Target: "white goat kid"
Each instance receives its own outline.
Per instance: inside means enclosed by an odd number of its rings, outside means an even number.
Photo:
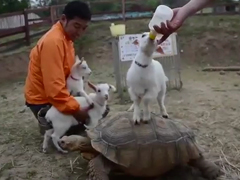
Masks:
[[[58,150],[59,151],[63,153],[68,153],[68,151],[63,150],[59,145],[58,143],[60,139],[67,131],[70,127],[78,124],[77,120],[71,115],[67,115],[60,112],[53,106],[48,110],[48,111],[45,117],[47,121],[52,123],[53,129],[48,130],[45,132],[43,144],[43,150],[44,154],[47,151],[48,145],[49,140],[52,138],[53,143]],[[88,112],[90,119],[87,125],[84,126],[87,128],[92,128],[96,126],[98,122],[102,117],[102,116],[106,109],[106,105],[109,98],[109,91],[111,90],[116,91],[116,88],[112,85],[106,84],[108,83],[100,84],[96,85],[96,86],[89,82],[88,84],[90,88],[91,88],[96,92],[94,93],[90,93],[89,96],[93,102],[94,103],[94,107],[88,111]],[[74,97],[81,106],[82,109],[89,107],[89,105],[86,98],[84,97]]]
[[[163,117],[168,119],[168,114],[166,108],[164,104],[166,89],[166,83],[168,79],[165,74],[162,65],[157,61],[152,59],[152,55],[157,47],[157,43],[156,40],[150,40],[148,33],[143,33],[141,39],[139,43],[139,49],[136,56],[127,72],[126,79],[128,87],[128,91],[130,96],[133,103],[129,110],[134,107],[133,120],[135,124],[139,124],[141,119],[140,116],[140,105],[141,99],[143,102],[143,118],[142,120],[146,123],[151,119],[151,115],[149,109],[149,104],[152,100],[157,99],[158,104]]]
[[[86,98],[87,98],[89,104],[92,104],[92,102],[90,98],[88,96],[84,89],[84,79],[88,78],[91,74],[92,72],[87,63],[82,57],[81,61],[77,55],[75,58],[75,63],[72,68],[71,71],[70,75],[68,77],[66,82],[68,91],[69,91],[71,95],[76,96],[82,96]]]
[[[102,83],[95,85],[89,82],[88,81],[88,86],[95,91],[93,92],[95,93],[90,93],[89,95],[93,101],[94,103],[94,108],[88,111],[88,113],[90,117],[90,123],[89,121],[87,125],[83,125],[88,129],[93,128],[98,124],[98,122],[102,117],[102,116],[104,113],[105,112],[107,103],[110,98],[109,93],[111,89],[112,92],[116,92],[116,90],[115,86],[112,85],[107,83]]]

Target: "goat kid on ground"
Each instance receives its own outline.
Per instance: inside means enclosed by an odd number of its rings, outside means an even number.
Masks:
[[[69,91],[72,96],[82,96],[86,98],[89,104],[91,104],[93,103],[86,92],[84,86],[85,86],[84,81],[84,79],[88,79],[92,72],[87,63],[82,56],[81,60],[76,54],[75,61],[75,63],[72,68],[69,76],[68,77],[66,82],[68,91]]]
[[[53,106],[47,112],[45,117],[48,122],[52,124],[53,129],[48,130],[45,132],[43,144],[43,153],[47,152],[48,144],[49,140],[52,138],[53,143],[57,149],[59,151],[63,153],[68,153],[68,151],[62,149],[59,145],[59,141],[61,137],[65,134],[70,127],[79,124],[73,116],[64,114],[60,112]],[[85,125],[84,126],[89,129],[95,127],[98,123],[106,109],[107,102],[109,99],[109,91],[111,90],[115,92],[116,88],[112,85],[105,83],[95,85],[89,82],[88,83],[89,87],[95,91],[95,93],[90,93],[89,96],[93,102],[94,103],[94,107],[88,111],[89,116],[90,118],[89,122]],[[83,109],[88,107],[89,105],[86,98],[84,97],[74,97]]]
[[[168,79],[165,74],[162,65],[157,61],[152,58],[153,54],[157,47],[157,41],[149,38],[149,33],[143,33],[139,43],[139,49],[134,59],[131,64],[130,68],[128,70],[126,77],[127,84],[130,97],[133,103],[129,110],[133,109],[134,107],[133,120],[135,124],[139,124],[141,119],[140,116],[140,102],[143,101],[143,122],[147,123],[151,118],[151,114],[149,110],[149,105],[153,100],[157,99],[158,104],[163,117],[168,119],[168,114],[164,103],[166,91],[166,83]]]

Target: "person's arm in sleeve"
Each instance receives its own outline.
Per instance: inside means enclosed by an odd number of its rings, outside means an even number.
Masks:
[[[212,2],[216,1],[214,0],[190,0],[187,4],[182,7],[183,11],[187,12],[186,13],[186,16],[188,16],[184,18],[186,19],[188,17],[196,13],[200,10],[204,8],[209,4]]]
[[[72,114],[77,112],[80,108],[80,106],[76,100],[71,96],[67,89],[66,85],[63,65],[64,55],[64,51],[63,42],[51,39],[49,39],[44,42],[41,48],[40,60],[41,62],[41,68],[45,92],[50,104],[51,104],[55,107],[61,112],[67,114]]]

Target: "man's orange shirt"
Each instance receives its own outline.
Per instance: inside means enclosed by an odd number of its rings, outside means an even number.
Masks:
[[[37,43],[37,44],[31,51],[30,56],[30,60],[28,70],[28,74],[26,79],[25,90],[24,90],[27,103],[32,104],[42,104],[49,103],[56,107],[59,111],[66,114],[70,114],[78,111],[80,107],[76,100],[71,96],[66,87],[66,80],[70,72],[72,67],[75,62],[75,53],[72,41],[67,39],[64,31],[60,22],[57,22]]]

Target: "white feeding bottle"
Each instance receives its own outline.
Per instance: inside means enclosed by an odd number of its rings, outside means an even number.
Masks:
[[[151,39],[155,39],[155,38],[157,34],[154,29],[153,26],[156,25],[160,25],[162,22],[166,24],[167,19],[168,20],[170,21],[173,17],[173,10],[167,6],[165,5],[159,5],[156,9],[154,13],[152,18],[149,23],[150,34],[149,35]]]

